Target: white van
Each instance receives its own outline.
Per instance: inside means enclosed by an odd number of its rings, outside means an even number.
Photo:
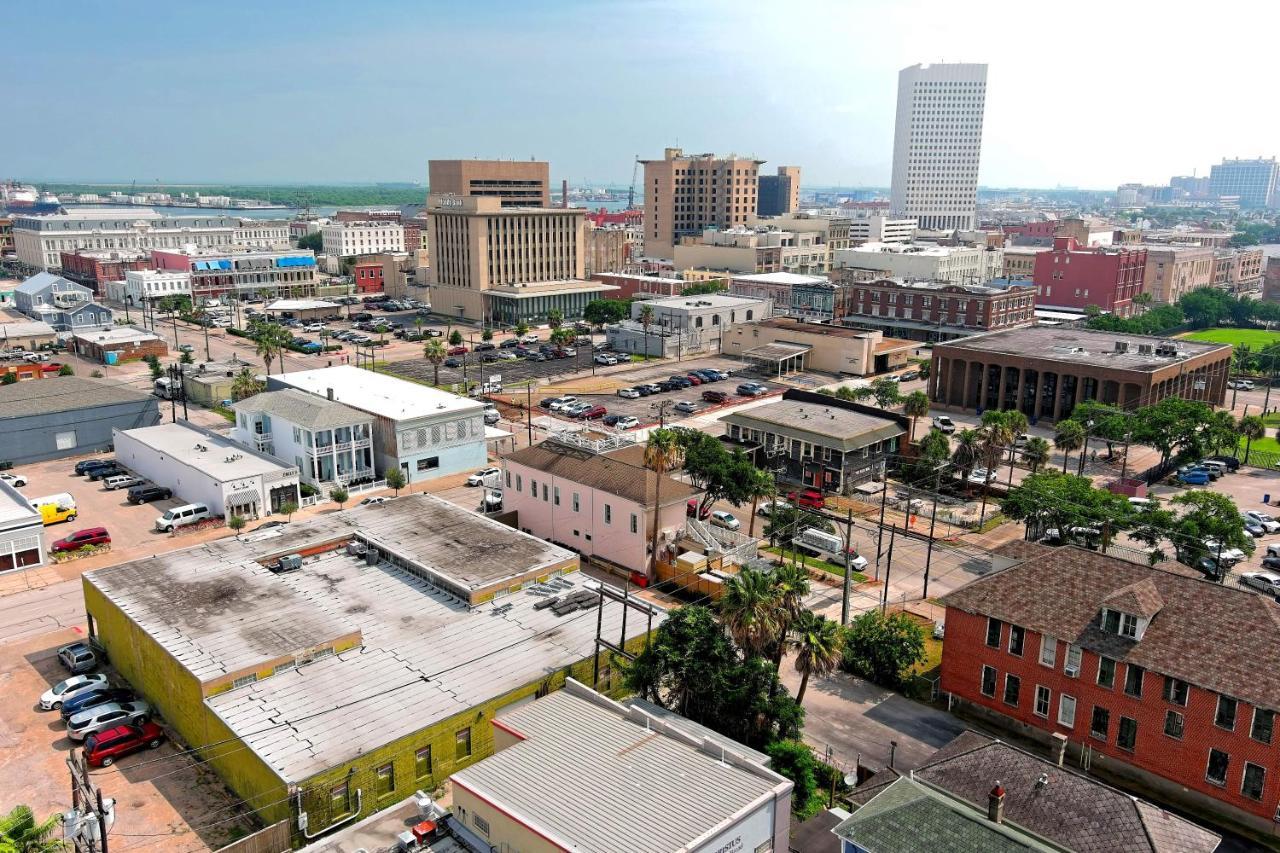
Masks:
[[[822,557],[838,565],[843,565],[845,557],[842,537],[814,528],[805,528],[793,541],[794,545],[811,554]],[[857,552],[856,547],[847,549],[851,568],[856,571],[860,571],[868,565],[868,560]]]
[[[155,530],[162,532],[170,532],[176,528],[192,524],[212,517],[212,513],[205,504],[188,504],[169,509],[161,516],[155,520]]]

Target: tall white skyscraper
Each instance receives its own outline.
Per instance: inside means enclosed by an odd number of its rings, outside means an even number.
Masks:
[[[922,230],[967,229],[974,228],[987,72],[987,64],[921,64],[900,70],[892,177],[891,204],[893,214],[917,219]]]

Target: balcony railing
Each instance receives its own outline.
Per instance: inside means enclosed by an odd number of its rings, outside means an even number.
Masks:
[[[313,456],[318,455],[326,455],[333,452],[343,452],[350,451],[354,449],[362,449],[370,446],[372,441],[368,438],[363,438],[345,442],[334,442],[329,444],[316,446],[308,448],[308,453]]]

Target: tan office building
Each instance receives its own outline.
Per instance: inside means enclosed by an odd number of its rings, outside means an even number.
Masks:
[[[452,194],[458,196],[497,196],[503,207],[550,207],[549,164],[543,161],[471,160],[430,160],[429,165],[429,194],[434,195]]]
[[[513,325],[522,320],[531,323],[545,322],[551,309],[559,309],[567,319],[580,317],[587,303],[617,288],[585,279],[585,210],[577,208],[504,207],[501,198],[432,194],[428,197],[427,208],[433,257],[428,280],[434,312],[490,325]]]
[[[919,344],[909,341],[885,337],[882,331],[804,322],[793,318],[776,317],[756,322],[731,326],[725,329],[721,341],[721,352],[726,355],[741,357],[764,372],[779,375],[798,370],[810,370],[839,375],[868,376],[903,367]]]
[[[697,237],[707,228],[731,228],[744,225],[756,216],[759,166],[765,161],[733,156],[720,159],[712,154],[684,155],[680,148],[666,148],[663,160],[644,160],[644,201],[645,255],[652,257],[672,258],[675,245],[684,237]]]
[[[1215,259],[1215,249],[1206,247],[1172,246],[1148,245],[1146,266],[1144,275],[1143,292],[1150,294],[1155,303],[1172,304],[1191,291],[1212,285]]]

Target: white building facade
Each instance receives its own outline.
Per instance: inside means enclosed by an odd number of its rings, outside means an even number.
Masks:
[[[241,219],[232,236],[231,245],[236,247],[266,250],[280,250],[289,249],[292,245],[288,220],[275,220]]]
[[[214,247],[230,245],[241,220],[237,217],[215,216],[169,216],[148,208],[77,208],[65,213],[41,215],[19,215],[14,217],[13,232],[15,249],[20,261],[39,268],[57,268],[60,264],[60,253],[86,249],[130,249],[134,250],[175,249],[187,245]]]
[[[321,226],[323,253],[331,257],[346,257],[404,251],[404,228],[398,223],[382,221],[361,221],[357,222],[334,222]]]
[[[938,280],[961,284],[981,284],[1004,275],[1004,257],[1002,249],[959,246],[942,246],[931,244],[903,244],[870,243],[860,246],[834,252],[833,269],[861,269],[881,273],[880,277],[925,280]]]
[[[911,242],[919,222],[913,218],[895,217],[880,215],[850,219],[849,234],[850,243],[855,246],[870,243],[882,243],[901,244]]]
[[[922,64],[900,70],[892,171],[891,214],[916,219],[923,230],[973,229],[976,217],[976,198],[985,103],[987,64]]]
[[[150,301],[172,296],[191,296],[191,276],[186,272],[162,270],[127,270],[125,281],[108,282],[106,287],[107,297],[110,301],[125,305],[141,306]]]
[[[297,466],[302,481],[319,488],[375,480],[372,444],[372,416],[334,401],[294,389],[262,393],[233,404],[237,422],[230,435],[233,441]]]

